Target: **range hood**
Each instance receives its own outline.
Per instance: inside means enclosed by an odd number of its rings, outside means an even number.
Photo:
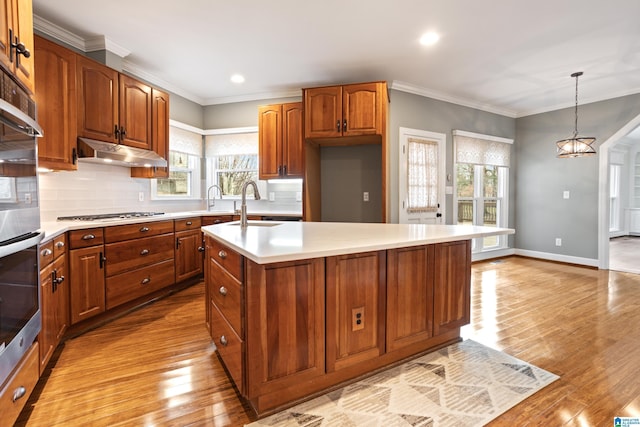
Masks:
[[[167,161],[152,150],[147,150],[106,142],[85,138],[78,138],[78,160],[87,162],[112,164],[131,167],[167,167]]]

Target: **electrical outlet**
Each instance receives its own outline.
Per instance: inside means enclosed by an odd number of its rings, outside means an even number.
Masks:
[[[144,200],[144,192],[140,191],[142,192],[139,192],[138,198],[139,202],[143,202]]]
[[[30,193],[25,193],[24,197],[24,201],[27,205],[28,204],[32,203],[32,197]]]
[[[269,201],[275,201],[275,192],[269,192]]]
[[[302,201],[302,192],[296,192],[296,201]]]
[[[352,309],[352,331],[356,331],[364,329],[364,307],[360,307]]]
[[[369,200],[369,192],[363,192],[363,200],[364,202],[368,202]]]
[[[555,241],[555,245],[559,247],[560,246],[562,246],[562,239],[560,238],[556,238]]]
[[[565,199],[569,199],[570,197],[570,191],[566,190],[564,191],[563,192],[563,198]]]

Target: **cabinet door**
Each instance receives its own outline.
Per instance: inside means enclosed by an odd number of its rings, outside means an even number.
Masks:
[[[335,137],[342,135],[342,86],[332,86],[317,88],[305,89],[304,94],[304,116],[305,138],[312,138]]]
[[[304,158],[303,149],[304,145],[303,136],[303,110],[302,103],[288,103],[282,105],[282,152],[283,175],[292,178],[302,178],[304,174]]]
[[[10,50],[9,29],[12,28],[12,4],[13,0],[0,0],[0,64],[4,65],[6,69],[11,69],[10,54]]]
[[[327,372],[332,372],[379,356],[385,352],[385,296],[386,256],[384,251],[329,257],[326,260],[327,324],[327,358],[326,362]]]
[[[23,55],[19,55],[19,59],[14,56],[14,63],[16,64],[15,71],[16,76],[26,87],[31,94],[35,93],[34,56],[33,54],[34,50],[33,20],[32,4],[32,0],[13,0],[13,29],[14,39],[17,36],[20,43],[24,44],[26,48],[32,55],[28,58]]]
[[[94,246],[81,249],[70,250],[70,298],[71,324],[75,324],[105,311],[105,282],[103,248],[102,246]]]
[[[121,137],[121,141],[123,145],[149,150],[151,149],[152,107],[152,98],[151,87],[137,80],[125,75],[121,74],[119,78],[120,97],[119,122]]]
[[[76,81],[76,54],[71,51],[40,37],[35,37],[35,54],[36,68],[41,71],[36,74],[36,82],[38,89],[36,95],[36,100],[38,108],[38,122],[46,131],[43,137],[38,138],[38,166],[57,170],[77,170],[76,155],[77,126]]]
[[[387,332],[386,337],[387,351],[391,351],[429,339],[433,336],[433,269],[434,249],[433,245],[389,250],[387,254]]]
[[[41,297],[42,325],[38,340],[39,340],[40,362],[40,373],[45,368],[65,332],[69,324],[69,297],[66,265],[64,256],[60,256],[54,262],[43,269],[40,274],[41,282]]]
[[[118,100],[119,96],[118,89],[118,72],[88,58],[78,55],[77,60],[78,116],[78,136],[116,143],[119,142],[115,132],[118,126]]]
[[[278,104],[259,107],[259,178],[263,180],[277,178],[281,175],[282,159],[282,105]]]
[[[363,84],[345,85],[342,89],[343,115],[343,125],[342,132],[343,136],[373,135],[381,133],[381,125],[383,117],[382,108],[382,97],[379,92],[377,83],[365,83]]]
[[[199,230],[176,232],[176,253],[175,260],[176,264],[175,279],[176,283],[198,275],[202,273],[202,253],[200,249],[202,245],[201,231]]]
[[[324,258],[298,261],[259,265],[247,260],[247,280],[246,284],[247,306],[246,310],[247,328],[247,345],[246,352],[251,362],[247,364],[248,377],[247,381],[249,398],[263,394],[280,392],[283,388],[296,386],[301,383],[323,375],[325,371],[325,331]]]
[[[457,242],[443,243],[435,245],[434,308],[434,336],[462,327],[470,322],[470,283],[471,261],[471,240]]]

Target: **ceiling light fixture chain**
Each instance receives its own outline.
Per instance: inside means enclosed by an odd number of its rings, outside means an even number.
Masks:
[[[557,147],[557,157],[563,158],[572,157],[590,156],[596,154],[595,150],[591,145],[597,140],[593,137],[578,137],[578,78],[583,75],[583,72],[576,72],[570,75],[571,77],[576,79],[575,104],[574,130],[573,137],[561,140],[556,143]]]

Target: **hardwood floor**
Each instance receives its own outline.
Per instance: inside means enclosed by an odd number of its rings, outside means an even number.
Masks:
[[[510,256],[500,261],[476,263],[472,268],[472,324],[464,328],[464,336],[500,350],[559,375],[560,379],[496,419],[489,426],[612,426],[614,416],[640,416],[640,275],[612,272]],[[67,341],[50,373],[42,379],[18,421],[19,426],[131,425],[136,426],[237,426],[253,420],[251,414],[238,398],[210,344],[204,321],[204,285],[198,284],[77,338]]]

